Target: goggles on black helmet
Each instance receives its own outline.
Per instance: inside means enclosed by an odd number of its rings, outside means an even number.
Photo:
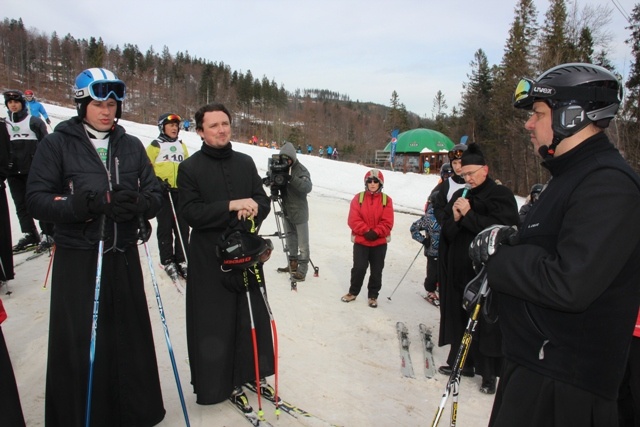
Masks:
[[[558,100],[569,101],[614,102],[619,101],[619,96],[616,90],[604,87],[588,86],[551,86],[539,83],[527,78],[520,80],[516,87],[513,97],[513,104],[515,108],[531,108],[532,104],[537,100]]]
[[[161,122],[161,124],[173,122],[181,122],[182,120],[180,116],[176,114],[170,114],[164,118]]]

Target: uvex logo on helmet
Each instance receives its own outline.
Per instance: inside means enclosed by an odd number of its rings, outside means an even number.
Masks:
[[[555,88],[544,86],[537,85],[533,87],[533,93],[536,94],[541,94],[547,96],[553,96],[556,92]]]

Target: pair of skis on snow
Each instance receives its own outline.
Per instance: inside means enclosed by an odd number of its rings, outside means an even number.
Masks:
[[[339,426],[310,413],[305,410],[294,405],[284,400],[280,399],[277,405],[274,399],[270,398],[263,394],[262,396],[272,404],[290,416],[299,420],[304,424],[303,419],[314,420],[314,425],[322,424],[331,427],[339,427]],[[272,427],[273,425],[260,416],[255,410],[251,412],[244,412],[237,406],[231,402],[230,402],[245,418],[249,423],[256,427]],[[255,387],[251,387],[248,383],[247,388],[254,392],[256,391]]]
[[[410,346],[409,331],[406,325],[402,322],[397,322],[396,327],[399,344],[401,363],[401,371],[404,377],[416,378],[415,376],[410,354]],[[422,345],[424,374],[426,378],[433,378],[436,372],[433,354],[434,345],[432,341],[432,330],[422,323],[418,325]]]

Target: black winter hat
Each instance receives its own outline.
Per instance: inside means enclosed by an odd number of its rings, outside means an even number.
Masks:
[[[472,165],[479,165],[483,166],[487,164],[483,154],[479,147],[478,143],[474,143],[469,145],[466,151],[462,154],[461,161],[461,166]]]

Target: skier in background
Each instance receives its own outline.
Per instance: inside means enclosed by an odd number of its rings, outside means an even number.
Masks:
[[[26,104],[30,114],[35,117],[43,119],[48,125],[52,124],[44,107],[41,103],[37,101],[32,90],[25,90],[24,95],[26,100]]]
[[[177,224],[174,218],[174,209],[178,209],[179,197],[177,186],[178,165],[188,157],[188,150],[185,144],[178,139],[180,128],[181,117],[173,113],[166,113],[159,116],[158,120],[159,136],[147,146],[146,151],[163,190],[163,202],[161,208],[158,212],[156,218],[157,223],[156,232],[161,263],[165,271],[173,281],[178,280],[178,276],[183,277],[186,281],[187,275],[186,248],[181,247],[183,242],[186,246],[189,235],[189,226],[176,210]]]
[[[22,92],[15,90],[9,90],[4,93],[5,104],[8,109],[8,115],[5,122],[11,141],[10,148],[11,156],[9,170],[8,182],[23,236],[13,248],[13,251],[18,253],[40,244],[38,251],[45,251],[53,242],[53,228],[52,224],[41,221],[40,226],[43,234],[42,243],[33,218],[26,208],[26,186],[33,158],[38,144],[47,134],[46,125],[42,120],[31,115],[26,107],[26,101]]]
[[[14,268],[12,246],[12,242],[11,223],[5,183],[9,173],[10,149],[10,140],[8,132],[4,123],[4,119],[0,119],[0,287],[8,281],[14,279]]]
[[[531,188],[530,193],[525,202],[519,211],[520,223],[522,224],[527,214],[532,207],[536,202],[538,200],[539,196],[543,189],[545,185],[537,183],[539,184],[534,184]]]

